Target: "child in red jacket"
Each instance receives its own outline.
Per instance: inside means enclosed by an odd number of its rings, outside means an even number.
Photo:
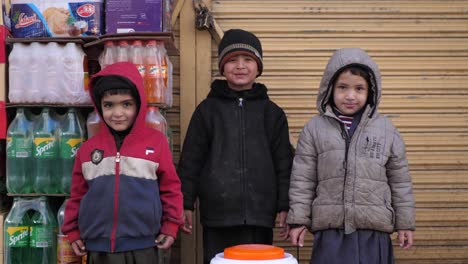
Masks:
[[[173,244],[179,227],[182,223],[182,197],[180,181],[175,171],[167,141],[163,134],[145,126],[146,102],[142,78],[133,64],[124,62],[110,65],[95,75],[90,84],[90,92],[96,109],[105,123],[97,134],[82,145],[76,156],[72,179],[71,198],[67,204],[64,224],[62,228],[63,233],[69,236],[75,254],[83,256],[88,253],[88,263],[133,263],[131,264],[157,263],[157,248],[167,249]]]

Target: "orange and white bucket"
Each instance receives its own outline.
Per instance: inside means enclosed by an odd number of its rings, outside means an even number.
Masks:
[[[219,253],[211,260],[210,264],[278,264],[298,264],[297,260],[290,254],[285,252],[282,248],[270,245],[256,244],[244,244],[231,247],[225,249],[223,253]]]

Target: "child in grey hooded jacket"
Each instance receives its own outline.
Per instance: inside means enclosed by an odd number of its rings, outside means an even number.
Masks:
[[[412,246],[415,227],[415,206],[404,142],[397,130],[389,119],[377,112],[381,96],[381,76],[377,65],[364,50],[356,48],[345,48],[336,51],[329,61],[320,85],[317,101],[318,116],[311,119],[305,126],[299,138],[294,160],[289,191],[290,205],[287,221],[291,225],[290,236],[292,244],[302,246],[306,228],[314,233],[314,243],[311,263],[393,263],[394,259],[390,234],[397,230],[400,247],[407,249]]]

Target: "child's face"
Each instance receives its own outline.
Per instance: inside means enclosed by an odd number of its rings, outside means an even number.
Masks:
[[[369,88],[366,80],[362,77],[358,75],[354,75],[349,71],[343,71],[339,76],[334,85],[333,97],[335,105],[342,114],[350,116],[356,113],[364,107],[367,101],[368,93]]]
[[[224,65],[224,70],[223,74],[228,82],[230,88],[238,91],[251,89],[254,82],[258,73],[258,67],[256,61],[252,57],[244,55],[238,55],[229,59]]]
[[[127,129],[132,126],[136,118],[137,112],[137,107],[135,99],[129,94],[104,94],[101,101],[101,105],[103,118],[106,124],[110,127],[116,131],[123,131]]]

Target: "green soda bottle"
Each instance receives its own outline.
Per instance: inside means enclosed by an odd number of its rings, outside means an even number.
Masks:
[[[32,192],[32,177],[31,173],[32,151],[33,144],[30,126],[31,124],[25,115],[23,108],[18,108],[16,115],[9,127],[7,133],[7,163],[6,167],[7,183],[7,188],[8,192],[16,194],[26,194]]]
[[[58,179],[58,141],[56,135],[56,126],[55,122],[51,117],[49,108],[45,107],[42,111],[39,119],[35,122],[33,130],[33,154],[34,160],[33,180],[34,178],[33,188],[36,193],[45,194],[50,194],[57,193]]]
[[[5,256],[5,264],[26,264],[30,263],[29,258],[30,260],[29,239],[30,241],[29,230],[31,221],[27,213],[27,209],[24,207],[24,203],[21,198],[15,197],[13,205],[9,213],[6,218],[4,225],[4,234]]]
[[[39,197],[39,203],[38,210],[35,211],[31,219],[30,236],[30,248],[31,264],[36,263],[41,264],[56,263],[56,251],[57,223],[55,217],[50,208],[47,202],[47,197]]]
[[[60,168],[59,175],[60,179],[59,190],[61,193],[68,194],[70,193],[71,179],[75,156],[84,138],[83,131],[78,119],[76,111],[74,108],[69,108],[67,112],[65,120],[63,122],[62,128],[60,128],[59,133],[59,160]]]

